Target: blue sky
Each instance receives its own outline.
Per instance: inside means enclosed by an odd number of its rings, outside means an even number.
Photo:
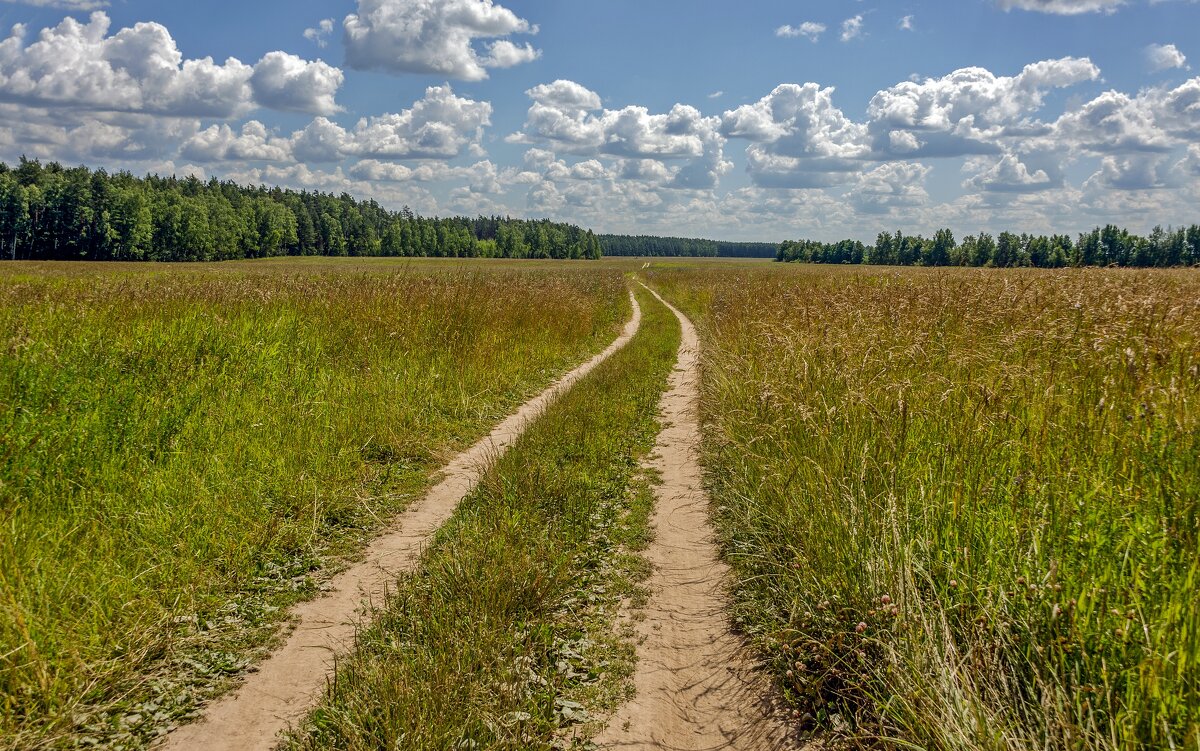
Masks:
[[[0,158],[36,157],[134,171],[185,174],[354,194],[426,213],[501,213],[569,220],[603,231],[696,235],[734,239],[874,237],[882,229],[980,231],[1074,232],[1111,221],[1139,230],[1200,220],[1200,80],[1195,71],[1200,4],[1189,0],[847,0],[827,3],[528,0],[263,0],[184,3],[170,0],[0,0],[0,25],[11,30],[0,44]]]

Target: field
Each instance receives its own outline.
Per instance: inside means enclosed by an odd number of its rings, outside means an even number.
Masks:
[[[621,274],[496,265],[484,270],[445,265],[317,263],[198,267],[16,266],[0,269],[0,650],[0,744],[18,748],[98,737],[126,744],[194,708],[198,698],[247,664],[250,651],[270,638],[285,606],[314,592],[331,567],[422,489],[448,452],[465,445],[571,363],[607,344],[628,313]]]
[[[1194,272],[1022,271],[748,270],[717,275],[679,265],[646,274],[650,282],[693,314],[705,336],[706,458],[717,526],[737,575],[736,612],[793,702],[798,721],[816,731],[863,742],[891,737],[927,749],[1057,748],[1068,749],[1200,748],[1200,517],[1200,279]]]
[[[291,749],[584,747],[631,694],[635,663],[646,656],[629,627],[645,599],[656,478],[644,468],[662,422],[655,413],[681,339],[674,317],[629,278],[643,281],[692,318],[701,336],[701,456],[717,537],[732,572],[728,615],[774,680],[790,727],[828,747],[1117,750],[1200,747],[1200,278],[1195,271],[855,268],[708,259],[555,262],[303,260],[175,266],[11,263],[0,274],[0,748],[141,747],[225,689],[276,642],[289,605],[315,595],[398,512],[424,495],[440,466],[557,377],[613,341],[630,313],[627,290],[635,288],[643,315],[636,337],[544,411],[463,500],[341,659],[321,700],[282,742]]]

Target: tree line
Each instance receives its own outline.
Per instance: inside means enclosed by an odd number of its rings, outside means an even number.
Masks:
[[[770,258],[776,255],[777,246],[773,243],[720,241],[692,238],[614,235],[599,235],[604,254],[608,256],[664,256]]]
[[[407,208],[391,212],[372,200],[360,201],[348,195],[238,185],[230,181],[135,175],[21,159],[15,167],[0,162],[0,258],[39,260],[207,261],[292,255],[361,256],[408,256],[594,259],[601,257],[601,243],[595,234],[570,224],[492,216],[437,218],[419,217]]]
[[[1142,237],[1111,224],[1080,235],[1074,240],[1068,235],[1036,235],[1002,232],[995,237],[986,233],[968,236],[958,243],[949,229],[938,230],[932,238],[884,232],[879,234],[873,247],[853,239],[829,243],[808,240],[786,241],[777,247],[776,260],[787,262],[921,266],[1030,267],[1054,268],[1076,266],[1174,267],[1200,265],[1200,225],[1165,229],[1156,226],[1148,236]]]

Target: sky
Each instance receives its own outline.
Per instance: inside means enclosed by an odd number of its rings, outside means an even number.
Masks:
[[[603,232],[697,236],[736,240],[873,238],[882,230],[929,234],[948,226],[960,237],[982,231],[1074,233],[1111,222],[1139,231],[1200,221],[1200,44],[1200,3],[1193,0],[838,0],[833,2],[668,0],[0,0],[0,159],[13,164],[20,156],[143,173],[187,175],[355,195],[428,215],[504,214],[570,221]]]

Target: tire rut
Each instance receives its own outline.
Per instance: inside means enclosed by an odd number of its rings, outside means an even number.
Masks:
[[[729,569],[720,559],[708,517],[709,499],[702,487],[699,457],[699,342],[694,326],[681,312],[647,287],[680,320],[682,337],[677,364],[660,404],[663,427],[649,465],[661,475],[661,484],[655,488],[656,506],[652,522],[656,536],[646,554],[654,569],[647,583],[652,594],[635,629],[638,640],[634,698],[619,709],[595,741],[600,748],[697,750],[726,749],[750,751],[799,748],[803,745],[792,737],[777,705],[770,681],[747,652],[740,637],[732,631],[726,610]]]

